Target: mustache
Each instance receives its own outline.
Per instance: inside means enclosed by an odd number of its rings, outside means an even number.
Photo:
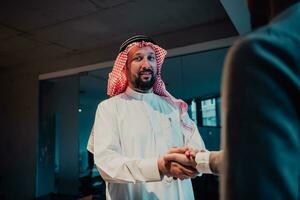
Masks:
[[[154,73],[152,69],[145,69],[141,71],[138,73],[140,75],[147,72],[152,74],[153,76]]]

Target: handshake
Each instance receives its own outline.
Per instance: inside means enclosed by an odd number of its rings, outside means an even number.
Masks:
[[[158,168],[161,176],[173,177],[175,179],[180,178],[178,179],[182,180],[190,178],[194,178],[200,173],[210,173],[219,174],[220,172],[222,156],[222,151],[213,151],[209,152],[204,150],[197,150],[186,147],[173,147],[168,151],[166,155],[163,156],[158,159]]]

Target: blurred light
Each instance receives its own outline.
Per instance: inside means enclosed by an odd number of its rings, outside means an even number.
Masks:
[[[81,112],[82,112],[82,109],[79,108],[78,111]]]

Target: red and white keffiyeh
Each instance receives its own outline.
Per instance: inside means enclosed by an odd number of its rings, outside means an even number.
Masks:
[[[128,45],[125,50],[119,53],[113,67],[112,71],[109,75],[107,93],[111,97],[117,95],[124,92],[128,85],[128,81],[126,75],[126,64],[128,57],[128,53],[132,47],[138,45],[139,47],[150,46],[154,50],[156,58],[157,64],[157,73],[155,82],[153,88],[153,92],[158,95],[162,97],[167,101],[173,105],[180,107],[181,117],[181,122],[182,126],[190,132],[193,132],[194,127],[187,115],[188,106],[183,100],[174,98],[166,89],[165,85],[161,78],[161,68],[167,52],[166,50],[150,42],[140,41],[142,42],[135,42]]]

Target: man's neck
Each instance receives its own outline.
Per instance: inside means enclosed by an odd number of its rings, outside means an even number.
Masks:
[[[137,92],[142,93],[152,93],[153,92],[153,88],[151,88],[148,90],[143,90],[130,86],[129,86],[131,89]]]

